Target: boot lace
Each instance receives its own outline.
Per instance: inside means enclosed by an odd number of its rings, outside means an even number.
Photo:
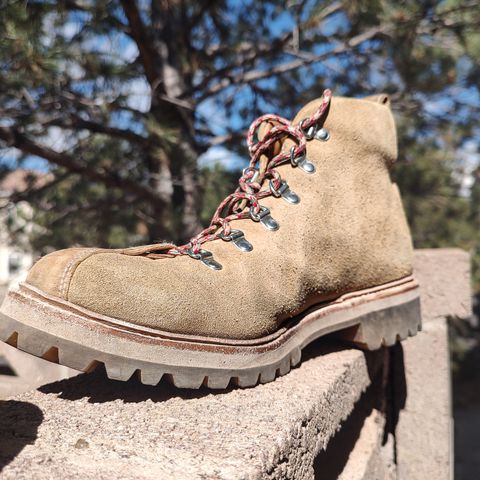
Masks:
[[[288,190],[287,182],[282,181],[280,174],[276,169],[279,165],[289,162],[294,166],[299,166],[304,162],[308,163],[306,171],[311,174],[314,169],[313,165],[306,161],[306,142],[314,137],[323,140],[328,139],[328,132],[324,129],[319,130],[328,110],[332,94],[328,89],[323,92],[321,104],[313,114],[295,125],[285,118],[272,114],[266,114],[257,118],[250,126],[247,135],[247,143],[251,158],[249,165],[244,171],[239,180],[239,187],[221,202],[216,210],[208,227],[190,239],[187,244],[169,249],[166,253],[173,256],[188,255],[196,259],[200,259],[210,267],[217,270],[222,268],[220,264],[213,260],[211,253],[202,249],[203,244],[219,239],[229,241],[243,237],[242,231],[232,229],[231,221],[250,218],[255,221],[261,221],[270,230],[278,229],[278,223],[270,217],[268,209],[260,204],[260,200],[271,195],[278,196]],[[287,153],[283,151],[270,158],[272,146],[277,142],[290,137],[295,143]],[[264,121],[274,125],[260,140],[255,141],[256,134],[260,126]],[[242,243],[235,243],[239,248],[245,251],[251,250],[251,245],[244,238]],[[262,189],[265,180],[270,180],[270,189]],[[291,199],[295,198],[297,194],[290,192]],[[313,170],[308,171],[308,164]],[[292,199],[292,203],[298,203]]]

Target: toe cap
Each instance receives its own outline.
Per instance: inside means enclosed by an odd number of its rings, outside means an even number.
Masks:
[[[70,248],[57,251],[53,253],[46,255],[36,262],[29,272],[25,282],[51,295],[66,299],[71,278],[76,268],[80,263],[98,250],[94,248]]]

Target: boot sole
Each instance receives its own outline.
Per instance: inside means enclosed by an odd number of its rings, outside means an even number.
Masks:
[[[48,295],[29,285],[21,284],[18,289],[9,291],[1,308],[3,315],[0,319],[0,340],[32,355],[85,372],[92,371],[103,364],[109,379],[126,381],[136,375],[144,385],[157,385],[163,377],[179,388],[197,388],[204,386],[214,389],[224,389],[231,385],[248,387],[272,381],[278,376],[286,374],[300,362],[302,349],[319,337],[335,332],[336,337],[367,350],[375,350],[414,335],[421,329],[421,319],[418,282],[411,276],[397,281],[341,296],[334,301],[312,307],[272,334],[255,340],[236,340],[190,336],[166,332],[139,326],[91,312],[66,301]]]

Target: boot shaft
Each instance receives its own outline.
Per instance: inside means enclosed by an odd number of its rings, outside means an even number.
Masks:
[[[267,231],[260,225],[249,220],[234,221],[233,228],[241,229],[254,248],[253,252],[238,256],[238,264],[254,262],[260,270],[270,270],[272,262],[285,272],[286,283],[292,271],[301,271],[302,283],[308,291],[324,294],[363,287],[400,278],[411,273],[413,251],[408,227],[397,187],[391,180],[389,171],[398,156],[395,125],[388,101],[384,95],[367,99],[333,98],[324,126],[331,135],[327,141],[313,139],[307,142],[307,157],[316,167],[315,173],[309,174],[288,164],[276,168],[300,199],[300,204],[292,205],[279,198],[269,197],[262,200],[262,204],[270,209],[272,217],[280,224],[279,230],[274,232]],[[209,247],[218,259],[228,258],[230,245],[213,241]],[[296,125],[318,108],[319,99],[308,104],[298,113],[293,122]],[[281,148],[287,152],[293,144],[293,140],[286,140]]]

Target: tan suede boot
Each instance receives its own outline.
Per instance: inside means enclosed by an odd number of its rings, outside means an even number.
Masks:
[[[239,189],[221,205],[208,228],[183,247],[166,244],[116,250],[75,248],[59,251],[41,258],[32,268],[25,283],[8,293],[1,310],[7,316],[0,319],[0,339],[26,352],[86,372],[103,363],[110,379],[126,380],[138,373],[143,383],[156,385],[164,375],[180,387],[225,388],[231,383],[248,387],[284,374],[300,361],[301,350],[316,338],[331,332],[366,349],[376,349],[415,334],[420,326],[418,287],[412,275],[412,244],[397,188],[388,175],[397,155],[395,127],[387,96],[381,95],[364,99],[332,98],[327,90],[322,98],[307,104],[291,123],[279,117],[265,116],[254,122],[248,137],[253,160],[240,180]]]

